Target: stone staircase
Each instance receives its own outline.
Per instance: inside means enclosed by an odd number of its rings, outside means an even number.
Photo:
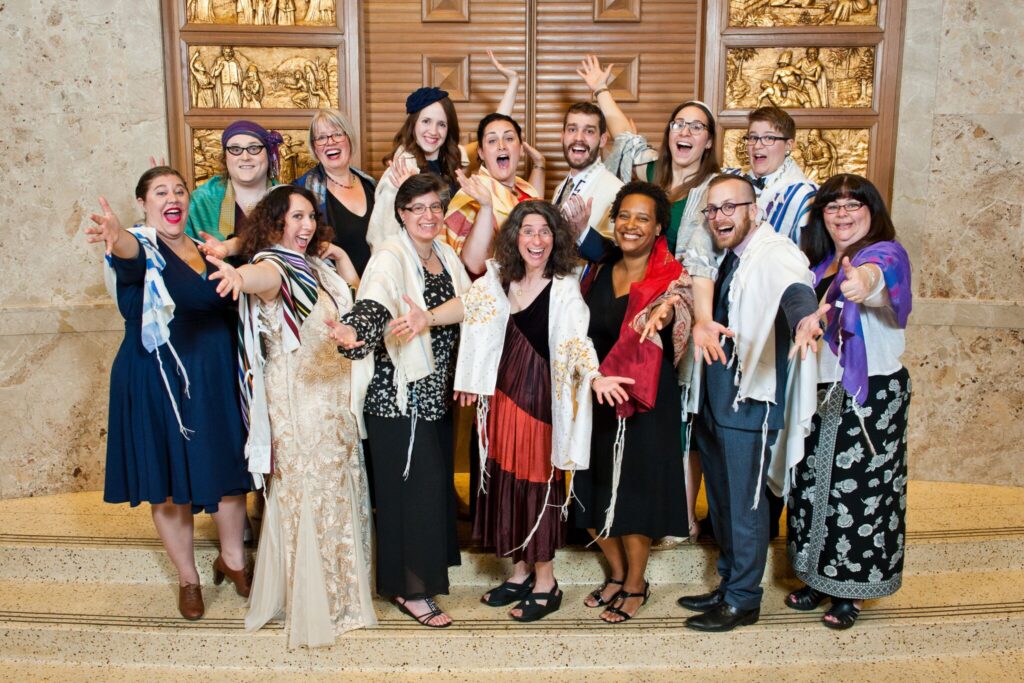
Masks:
[[[477,601],[480,594],[504,576],[504,562],[474,549],[464,551],[462,566],[451,570],[453,593],[438,600],[457,622],[444,631],[422,628],[384,601],[378,602],[379,627],[346,634],[333,648],[288,650],[282,624],[273,622],[255,635],[243,632],[244,602],[227,584],[213,587],[211,565],[216,552],[210,519],[197,516],[196,551],[208,611],[201,621],[187,623],[177,614],[175,576],[153,529],[147,508],[104,505],[97,492],[0,501],[0,680],[231,680],[343,680],[364,681],[449,680],[608,681],[631,680],[903,680],[1024,680],[1024,489],[916,482],[910,484],[907,563],[903,590],[888,599],[868,603],[854,629],[835,633],[820,624],[821,611],[801,613],[783,607],[783,596],[794,585],[781,542],[772,546],[765,581],[766,596],[759,623],[727,634],[701,634],[682,627],[688,613],[676,606],[675,598],[713,585],[714,546],[688,546],[654,553],[648,573],[654,595],[635,620],[616,626],[605,625],[580,601],[604,577],[596,552],[576,547],[559,553],[556,572],[566,595],[561,611],[535,624],[518,624]]]

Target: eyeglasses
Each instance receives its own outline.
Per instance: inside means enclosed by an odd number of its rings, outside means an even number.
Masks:
[[[676,132],[680,132],[688,128],[692,133],[697,134],[701,133],[707,130],[708,126],[702,122],[698,121],[688,121],[681,119],[674,119],[669,122],[669,130]]]
[[[719,206],[708,204],[705,209],[702,209],[701,212],[706,218],[711,219],[720,211],[724,216],[729,216],[733,215],[737,207],[749,205],[753,204],[754,202],[748,201],[737,203],[727,202]]]
[[[528,239],[532,239],[535,237],[539,237],[543,239],[551,238],[553,234],[551,230],[546,228],[535,231],[531,230],[520,230],[519,234]]]
[[[863,207],[865,203],[854,200],[850,200],[844,204],[842,203],[830,203],[823,208],[824,213],[831,215],[838,214],[840,210],[845,210],[847,214],[851,214],[857,211]]]
[[[313,139],[314,145],[321,146],[328,144],[328,142],[338,144],[348,138],[348,134],[344,132],[333,132],[335,133],[316,135]]]
[[[409,206],[403,207],[403,210],[408,211],[417,216],[421,216],[429,209],[432,214],[442,214],[444,210],[443,204],[434,202],[428,206],[420,203]]]
[[[252,156],[258,156],[265,148],[265,146],[261,144],[250,144],[252,145],[244,146],[232,145],[225,148],[226,151],[233,156],[240,156],[243,152],[247,152]]]
[[[761,136],[757,135],[744,135],[743,140],[748,146],[754,146],[759,143],[766,147],[771,147],[778,141],[782,141],[789,140],[790,138],[774,135],[765,135]]]

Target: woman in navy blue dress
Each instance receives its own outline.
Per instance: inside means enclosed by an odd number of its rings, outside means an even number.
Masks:
[[[145,215],[145,225],[126,231],[101,197],[102,214],[90,217],[95,224],[86,229],[89,241],[106,244],[108,285],[114,293],[125,324],[125,335],[111,368],[106,476],[104,500],[111,503],[150,503],[154,524],[179,575],[179,610],[186,619],[199,619],[204,610],[193,550],[193,514],[204,511],[214,515],[222,549],[213,566],[216,584],[229,576],[239,594],[247,597],[249,589],[242,537],[245,521],[245,493],[251,488],[243,453],[244,435],[235,374],[237,316],[234,303],[217,295],[215,282],[208,281],[205,261],[195,242],[184,234],[189,204],[188,192],[180,173],[168,167],[155,167],[143,174],[136,188],[136,198]]]

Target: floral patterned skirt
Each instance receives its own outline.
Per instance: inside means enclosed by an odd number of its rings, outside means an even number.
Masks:
[[[796,479],[788,503],[788,553],[798,577],[809,586],[830,596],[851,599],[879,598],[894,593],[901,585],[904,559],[907,468],[907,423],[911,390],[910,375],[904,367],[892,375],[869,377],[868,400],[859,408],[841,385],[821,384],[818,389],[819,405],[805,448],[806,458],[796,467]]]

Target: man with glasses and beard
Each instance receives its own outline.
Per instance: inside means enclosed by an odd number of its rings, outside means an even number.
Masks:
[[[569,174],[555,190],[553,201],[569,222],[581,244],[593,232],[593,240],[599,235],[611,239],[612,228],[609,213],[613,201],[623,182],[605,167],[600,158],[601,151],[608,139],[606,120],[600,109],[590,102],[577,102],[567,110],[563,123],[562,144],[564,156],[570,168]]]
[[[816,365],[813,355],[807,363],[808,351],[816,352],[822,329],[819,322],[829,306],[818,307],[807,259],[787,236],[776,233],[770,223],[757,223],[758,210],[754,186],[747,178],[721,174],[710,181],[705,216],[716,249],[726,250],[713,291],[713,319],[698,322],[707,336],[722,341],[696,348],[706,362],[700,387],[700,419],[695,422],[694,435],[701,457],[713,530],[721,548],[717,568],[722,582],[708,594],[680,597],[679,605],[702,614],[687,619],[687,627],[704,631],[726,631],[758,621],[769,540],[769,507],[764,495],[765,477],[775,490],[785,488],[786,474],[802,457],[804,440],[816,408]]]

